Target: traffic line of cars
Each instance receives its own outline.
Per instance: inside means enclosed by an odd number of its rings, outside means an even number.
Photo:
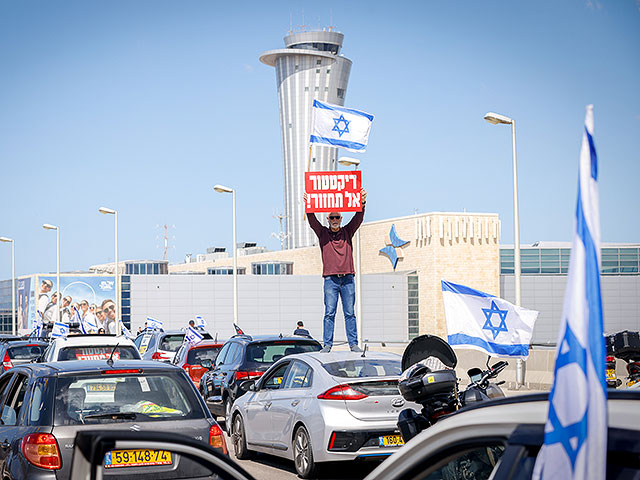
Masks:
[[[398,479],[528,479],[541,443],[548,405],[546,395],[505,398],[466,408],[445,417],[404,445],[397,426],[399,411],[409,408],[419,411],[421,406],[404,400],[397,387],[403,367],[401,356],[382,352],[320,352],[320,343],[307,337],[237,335],[222,343],[210,337],[195,346],[184,343],[184,332],[147,331],[133,341],[109,335],[70,336],[45,342],[0,337],[0,355],[5,351],[4,372],[0,378],[0,480],[32,479],[152,478],[228,478],[252,480],[242,468],[229,460],[226,440],[214,414],[224,417],[235,455],[240,461],[261,452],[291,460],[299,477],[311,479],[326,462],[389,458],[367,476],[367,480]],[[609,397],[609,447],[608,478],[636,478],[639,474],[640,391],[612,391]],[[37,356],[38,362],[25,361],[29,355]]]

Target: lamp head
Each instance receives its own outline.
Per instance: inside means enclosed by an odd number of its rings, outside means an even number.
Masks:
[[[116,212],[117,211],[106,207],[100,207],[99,210],[100,213],[105,214],[115,214]]]
[[[50,224],[43,224],[43,228],[49,230],[58,230],[58,227]]]
[[[340,157],[338,161],[341,165],[346,166],[353,166],[358,167],[360,163],[360,160],[358,159],[353,158],[349,157]]]
[[[0,237],[0,242],[13,242],[13,239],[11,239],[7,237]]]
[[[233,193],[234,191],[232,188],[218,184],[213,187],[216,192],[221,193]]]
[[[487,112],[489,113],[485,114],[484,119],[488,122],[495,125],[498,124],[512,124],[513,120],[509,117],[492,112]]]

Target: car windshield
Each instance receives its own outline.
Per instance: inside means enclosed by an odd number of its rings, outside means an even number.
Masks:
[[[400,360],[384,360],[364,358],[363,359],[339,361],[323,364],[324,369],[331,375],[336,377],[353,378],[388,376],[398,376],[402,373]]]
[[[209,360],[212,362],[215,360],[220,349],[220,347],[201,347],[199,348],[194,348],[190,350],[187,356],[187,364],[192,365],[201,365],[203,360]]]
[[[77,360],[96,360],[107,359],[111,357],[113,351],[113,360],[121,360],[140,359],[140,355],[134,346],[126,345],[120,346],[113,345],[109,346],[74,347],[66,347],[61,349],[58,357],[58,361]]]
[[[27,360],[35,358],[41,355],[45,348],[45,346],[39,345],[23,345],[21,346],[16,346],[8,348],[8,355],[11,360]]]
[[[177,372],[148,373],[131,375],[126,373],[121,374],[116,370],[95,373],[96,374],[59,377],[56,390],[55,405],[55,425],[96,424],[124,421],[144,422],[148,421],[204,418],[205,414],[196,397],[183,377],[179,376]]]
[[[281,340],[283,341],[264,342],[249,344],[246,350],[246,360],[250,362],[270,364],[285,356],[293,354],[319,351],[321,348],[320,344],[316,342],[303,342],[292,340]]]

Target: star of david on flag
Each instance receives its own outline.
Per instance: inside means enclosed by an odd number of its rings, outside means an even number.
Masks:
[[[55,322],[51,334],[51,336],[55,338],[60,337],[65,337],[68,335],[69,331],[69,325],[66,324],[61,322]]]
[[[593,108],[590,104],[587,109],[579,163],[578,195],[574,234],[564,301],[562,321],[558,337],[553,386],[550,393],[548,419],[545,426],[545,438],[534,468],[532,479],[606,479],[607,437],[607,388],[604,363],[606,349],[603,334],[603,322],[600,281],[601,252],[599,212],[599,197],[597,181],[598,166],[593,137],[594,124]]]
[[[477,349],[495,357],[527,358],[534,325],[539,312],[514,305],[505,300],[472,288],[442,280],[442,291],[448,334],[448,343],[453,347]]]
[[[186,329],[185,333],[185,337],[184,337],[186,342],[192,345],[196,345],[201,342],[204,338],[202,334],[200,334],[197,330],[190,326]]]
[[[314,100],[312,110],[312,126],[310,138],[310,142],[337,147],[341,147],[353,152],[364,152],[367,146],[370,129],[374,117],[366,112]]]

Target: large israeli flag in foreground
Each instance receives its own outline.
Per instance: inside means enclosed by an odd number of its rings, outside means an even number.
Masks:
[[[533,479],[604,479],[606,475],[607,429],[607,395],[605,373],[605,351],[600,282],[600,244],[599,199],[597,181],[597,158],[593,140],[593,108],[590,104],[587,108],[579,165],[579,176],[576,221],[563,309],[563,316],[557,343],[554,383],[549,398],[549,414],[545,429],[544,444],[537,458]]]
[[[371,126],[374,116],[361,111],[314,100],[312,111],[312,129],[310,139],[310,143],[318,143],[336,147],[341,147],[354,152],[365,152]]]
[[[534,324],[539,312],[516,306],[505,300],[472,288],[442,280],[442,290],[448,334],[448,343],[454,347],[465,347],[482,351],[492,356],[518,358],[527,358]]]

